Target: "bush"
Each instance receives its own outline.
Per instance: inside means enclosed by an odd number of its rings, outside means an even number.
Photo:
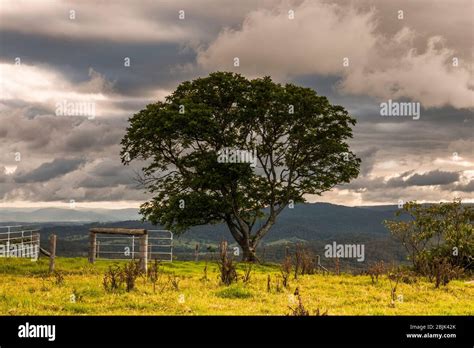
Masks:
[[[308,274],[312,274],[316,273],[315,257],[313,253],[299,244],[297,244],[295,252],[295,279],[297,279],[298,274],[303,275]]]
[[[372,284],[378,283],[378,277],[385,273],[385,268],[383,260],[375,263],[368,268],[367,273],[371,278],[372,282]]]
[[[220,246],[220,256],[217,262],[220,274],[220,279],[223,284],[229,285],[238,280],[238,277],[236,269],[236,265],[233,259],[228,256],[227,249],[227,242],[223,241]]]
[[[243,283],[247,283],[250,282],[251,274],[253,267],[253,263],[247,262],[246,264],[245,262],[244,273],[244,274],[242,278]]]
[[[462,275],[464,269],[458,266],[452,265],[447,258],[443,258],[439,257],[440,258],[434,258],[432,262],[429,265],[429,274],[432,280],[435,284],[435,288],[439,288],[440,285],[446,286],[451,280],[458,278]]]
[[[103,285],[104,289],[108,292],[112,292],[121,289],[125,285],[126,292],[129,292],[133,290],[135,286],[135,282],[138,276],[140,276],[142,273],[139,262],[132,261],[129,263],[124,265],[123,269],[119,266],[109,266],[109,268],[104,275],[103,280]]]
[[[148,279],[152,282],[153,286],[153,292],[156,293],[156,285],[159,280],[161,277],[162,272],[161,271],[159,262],[156,258],[153,263],[152,262],[148,270]]]
[[[116,291],[120,289],[122,283],[121,268],[118,266],[109,266],[108,270],[105,273],[103,279],[103,286],[106,292],[111,292]]]
[[[292,271],[292,265],[291,258],[288,256],[287,255],[280,266],[280,270],[282,278],[283,287],[288,288],[289,284],[289,278]]]
[[[53,275],[54,275],[55,280],[54,281],[55,285],[60,286],[64,285],[65,282],[63,273],[58,271],[54,271]]]
[[[129,263],[124,265],[123,269],[121,274],[122,278],[126,285],[126,291],[129,292],[133,290],[135,286],[135,282],[138,276],[139,276],[143,273],[140,269],[140,264],[138,261],[136,262],[133,261]]]

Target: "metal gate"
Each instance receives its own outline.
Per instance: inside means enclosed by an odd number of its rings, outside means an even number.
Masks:
[[[16,225],[14,226],[0,226],[0,257],[9,257],[30,258],[35,261],[38,259],[40,248],[40,239],[39,230],[33,226]]]
[[[107,259],[124,260],[138,260],[140,257],[140,238],[136,236],[118,235],[102,235],[98,234],[96,238],[96,259],[101,260]],[[148,260],[156,259],[160,261],[167,261],[172,262],[173,258],[173,232],[166,230],[148,230]]]

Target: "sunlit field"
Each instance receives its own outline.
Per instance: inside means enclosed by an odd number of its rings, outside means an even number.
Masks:
[[[92,265],[82,258],[57,258],[56,269],[60,275],[48,275],[48,259],[41,259],[37,262],[21,259],[0,259],[0,315],[289,315],[298,304],[298,297],[294,295],[297,287],[303,307],[312,315],[318,310],[329,315],[474,315],[474,284],[467,279],[451,281],[447,286],[437,289],[425,279],[417,278],[410,284],[398,283],[396,303],[391,303],[391,286],[386,276],[382,276],[374,285],[369,276],[321,274],[299,276],[296,280],[291,275],[288,288],[281,285],[279,265],[258,265],[253,268],[249,281],[243,282],[244,264],[238,266],[239,281],[229,286],[222,285],[218,276],[218,266],[214,263],[207,263],[207,277],[204,271],[206,262],[177,261],[160,265],[162,271],[153,291],[153,283],[143,275],[138,278],[134,289],[128,293],[123,289],[108,293],[102,284],[105,271],[112,264],[125,262],[99,261]],[[270,287],[267,281],[270,274]]]

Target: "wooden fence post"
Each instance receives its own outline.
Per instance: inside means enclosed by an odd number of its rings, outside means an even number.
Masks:
[[[195,262],[198,262],[199,256],[199,243],[197,243],[195,247]]]
[[[95,262],[96,254],[96,233],[92,232],[90,232],[89,235],[89,261],[90,263],[94,263]]]
[[[148,259],[148,234],[145,234],[140,237],[140,268],[143,272],[147,273]]]
[[[57,236],[54,234],[52,234],[49,239],[50,239],[50,256],[49,271],[50,273],[54,272],[55,266],[56,247],[56,242]]]

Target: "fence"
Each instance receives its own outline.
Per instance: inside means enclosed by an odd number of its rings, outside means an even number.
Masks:
[[[0,226],[0,257],[21,257],[30,258],[36,260],[38,259],[40,248],[40,239],[39,230],[33,226],[16,225],[14,226]]]
[[[132,236],[122,235],[102,235],[98,234],[96,238],[96,259],[137,260],[141,257],[140,245],[141,237],[133,235]],[[172,262],[173,256],[173,234],[171,231],[163,230],[148,230],[148,259],[157,259],[161,261],[167,261]]]

